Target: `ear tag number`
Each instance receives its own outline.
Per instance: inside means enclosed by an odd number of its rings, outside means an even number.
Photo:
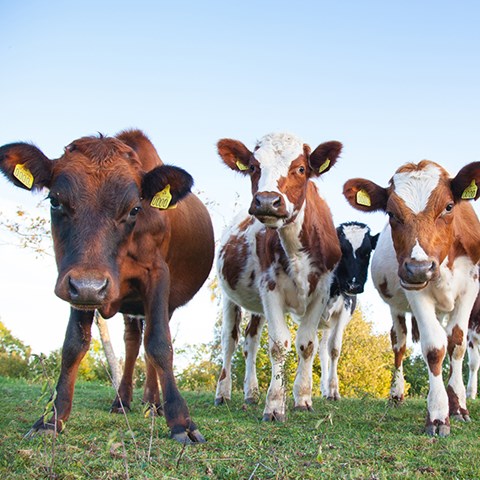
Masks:
[[[356,196],[356,200],[357,204],[370,207],[371,205],[371,199],[369,195],[366,190],[362,189],[357,192]]]
[[[26,164],[17,164],[14,169],[13,176],[18,179],[21,183],[29,189],[31,189],[33,185],[34,181],[34,178],[32,174],[29,169],[24,165]]]
[[[246,166],[241,162],[237,158],[236,164],[239,170],[243,171],[248,170],[248,166]]]
[[[176,206],[169,207],[172,199],[172,196],[170,192],[170,186],[168,183],[165,188],[161,191],[156,193],[152,200],[150,205],[155,208],[162,209],[160,210],[165,210],[169,208],[175,208]]]
[[[330,165],[330,159],[327,158],[325,162],[319,167],[319,173],[321,173],[325,171]]]
[[[467,200],[471,199],[475,199],[475,198],[477,194],[478,188],[474,179],[471,183],[463,192],[461,198]]]

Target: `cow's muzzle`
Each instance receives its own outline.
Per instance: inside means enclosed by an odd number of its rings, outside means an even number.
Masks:
[[[92,310],[100,307],[105,304],[111,293],[111,280],[108,276],[97,273],[79,273],[69,272],[57,285],[55,292],[60,298],[70,303],[75,308],[83,310]]]
[[[408,290],[419,290],[425,288],[431,280],[435,279],[438,275],[439,264],[436,260],[432,259],[421,261],[410,259],[409,260],[405,260],[399,270],[400,283],[402,287]]]
[[[249,210],[249,214],[253,215],[260,221],[265,224],[276,223],[281,219],[285,219],[288,216],[284,199],[279,193],[273,192],[257,192],[253,197]]]

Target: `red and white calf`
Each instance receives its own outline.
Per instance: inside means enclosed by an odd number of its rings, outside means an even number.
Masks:
[[[467,387],[467,397],[470,398],[475,399],[477,395],[478,383],[478,371],[480,367],[480,294],[479,294],[474,304],[469,321],[469,327],[467,337],[469,365],[469,377]]]
[[[453,179],[438,163],[423,161],[418,164],[406,164],[397,170],[386,189],[368,180],[354,179],[347,181],[344,187],[344,195],[352,206],[363,211],[385,211],[389,217],[389,222],[381,234],[372,260],[372,279],[381,296],[390,306],[394,331],[398,336],[393,349],[400,353],[405,343],[405,312],[411,312],[417,321],[423,355],[428,367],[430,388],[427,401],[428,410],[426,424],[427,434],[445,436],[450,433],[450,417],[469,420],[465,389],[462,379],[462,363],[466,347],[466,338],[469,316],[479,289],[478,264],[480,257],[480,223],[471,205],[465,200],[477,199],[480,193],[477,186],[480,182],[480,162],[466,165]],[[450,358],[451,372],[446,390],[442,378],[442,364],[447,351]],[[442,327],[442,319],[446,319],[446,327]]]
[[[268,421],[285,419],[286,404],[283,374],[286,355],[291,345],[291,336],[285,320],[285,314],[290,313],[299,324],[296,343],[299,360],[293,391],[296,409],[311,410],[312,364],[318,345],[317,330],[320,319],[329,314],[326,310],[334,269],[341,256],[339,243],[330,211],[311,179],[328,171],[335,164],[343,145],[334,141],[322,144],[313,151],[296,136],[288,134],[270,134],[263,137],[252,152],[238,140],[225,139],[218,141],[218,152],[228,167],[251,177],[253,198],[248,213],[237,218],[222,238],[217,261],[218,278],[223,292],[222,346],[224,363],[217,387],[216,404],[221,403],[231,395],[231,358],[239,338],[240,307],[258,315],[264,315],[268,323],[270,356],[272,367],[272,376],[267,395],[263,419]]]

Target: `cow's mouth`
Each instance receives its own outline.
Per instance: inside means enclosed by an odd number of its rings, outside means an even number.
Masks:
[[[75,309],[75,310],[84,311],[92,311],[98,309],[99,309],[103,306],[100,304],[78,304],[70,302],[71,307]]]
[[[401,287],[407,290],[421,290],[425,288],[428,284],[429,282],[427,281],[419,283],[410,283],[403,281],[405,280],[400,279],[400,281]]]
[[[279,228],[285,223],[286,217],[284,216],[268,215],[262,214],[264,215],[255,215],[255,218],[267,227],[272,228]]]

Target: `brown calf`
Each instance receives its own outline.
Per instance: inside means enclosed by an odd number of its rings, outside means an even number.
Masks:
[[[51,161],[35,146],[23,142],[0,147],[0,170],[17,186],[28,189],[49,189],[53,241],[58,271],[55,293],[72,306],[62,353],[62,364],[55,402],[55,415],[45,424],[43,417],[33,425],[33,430],[62,429],[70,414],[78,365],[89,348],[93,315],[96,308],[106,319],[119,312],[145,317],[144,343],[150,374],[149,384],[154,391],[146,392],[146,400],[155,403],[159,397],[156,376],[160,379],[165,417],[173,438],[181,442],[200,442],[205,440],[189,416],[188,409],[177,388],[172,368],[173,354],[169,326],[169,320],[174,310],[189,301],[205,281],[212,265],[214,245],[211,221],[205,206],[190,192],[192,177],[180,168],[163,165],[154,147],[141,131],[124,131],[115,137],[83,137],[69,144],[60,158]],[[131,399],[132,371],[141,337],[134,332],[131,343],[127,345],[127,363],[119,394],[123,404],[128,407]]]

